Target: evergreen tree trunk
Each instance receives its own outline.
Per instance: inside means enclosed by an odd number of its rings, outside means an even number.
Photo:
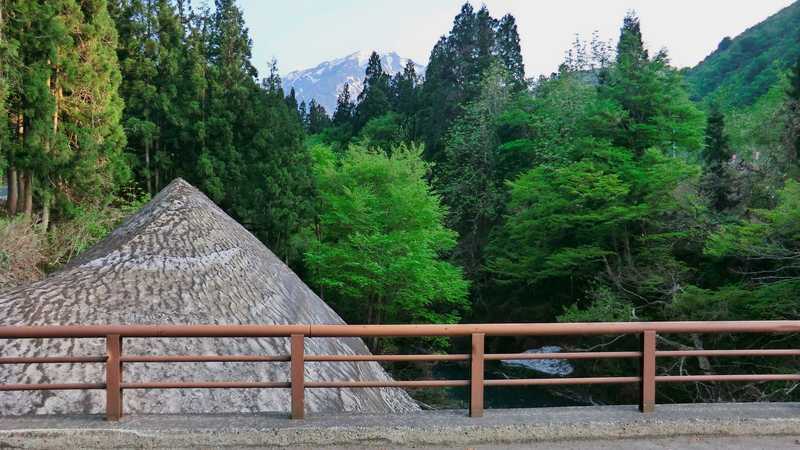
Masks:
[[[24,215],[27,220],[30,220],[32,217],[33,203],[33,171],[27,170],[25,176],[24,189],[25,193],[24,200]]]
[[[12,182],[9,183],[9,194],[7,202],[9,213],[15,215],[23,209],[22,198],[24,196],[23,191],[24,187],[23,182],[23,175],[21,171],[17,172],[16,167],[12,166],[10,173],[12,173],[15,178]],[[19,144],[22,144],[24,137],[24,117],[22,113],[19,113],[17,117],[17,130],[16,139]]]
[[[46,232],[48,230],[50,218],[50,195],[46,194],[42,200],[42,211],[41,222],[40,227],[41,225],[41,230]]]
[[[8,214],[11,216],[15,215],[17,211],[18,191],[17,174],[16,168],[13,165],[9,167],[7,172],[8,186],[8,193],[6,202],[7,210]]]
[[[9,215],[14,215],[16,207],[16,172],[13,163],[13,155],[8,145],[7,154],[7,159],[9,166],[6,171],[8,191],[6,199],[6,207]],[[6,108],[6,101],[9,87],[6,80],[6,61],[0,61],[0,116],[5,120],[10,117]],[[4,29],[5,25],[3,12],[5,5],[3,1],[0,1],[0,47],[5,46]],[[4,132],[0,131],[0,140],[4,136]],[[6,141],[0,141],[4,144]]]
[[[17,175],[18,179],[17,186],[18,184],[18,196],[17,201],[16,212],[19,213],[23,212],[25,207],[26,187],[25,175],[24,171],[20,170]]]
[[[152,196],[154,193],[151,179],[150,168],[150,140],[146,138],[145,143],[145,173],[147,189],[148,193]]]

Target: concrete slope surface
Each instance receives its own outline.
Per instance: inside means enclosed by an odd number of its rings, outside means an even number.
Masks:
[[[178,178],[103,240],[50,277],[30,285],[0,292],[0,325],[93,324],[340,324],[344,321],[263,244],[189,183]],[[125,390],[124,413],[183,413],[289,411],[289,389],[221,389],[173,390]],[[288,363],[126,363],[123,375],[124,382],[156,381],[288,381]],[[287,338],[242,339],[124,339],[124,352],[128,355],[185,355],[190,354],[269,355],[289,353],[289,343]],[[309,389],[306,393],[306,409],[310,412],[334,411],[399,412],[419,409],[410,397],[401,389]],[[104,392],[97,391],[0,392],[0,414],[102,413],[104,409]],[[0,383],[103,383],[105,364],[0,365]],[[105,355],[105,342],[101,339],[0,340],[0,355],[7,356]],[[386,380],[391,378],[377,363],[306,363],[306,380]],[[306,354],[369,354],[361,338],[344,339],[306,339]]]

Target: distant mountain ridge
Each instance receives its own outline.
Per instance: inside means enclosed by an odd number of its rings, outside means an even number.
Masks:
[[[717,49],[696,66],[686,71],[686,78],[695,101],[710,98],[717,100],[725,106],[745,106],[751,104],[773,86],[783,72],[800,58],[800,2],[795,2],[761,22],[749,28],[734,38],[726,37],[720,43]]]
[[[305,100],[308,104],[313,98],[325,108],[330,116],[335,110],[337,97],[345,83],[349,83],[350,87],[351,98],[355,99],[362,90],[366,66],[372,51],[362,50],[337,59],[323,62],[312,68],[291,72],[283,77],[283,88],[286,94],[294,87],[298,103]],[[379,53],[384,70],[391,75],[403,70],[409,59],[400,56],[395,52]],[[424,75],[425,66],[414,62],[418,76]]]

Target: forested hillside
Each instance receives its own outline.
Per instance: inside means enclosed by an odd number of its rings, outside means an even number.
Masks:
[[[717,49],[696,66],[688,70],[686,76],[690,86],[693,98],[697,100],[711,99],[724,105],[737,107],[750,105],[767,92],[780,78],[783,74],[800,56],[800,3],[794,3],[735,37],[724,37],[720,42]]]
[[[330,115],[318,104],[303,105],[282,89],[276,61],[269,74],[257,74],[251,60],[251,40],[235,0],[216,0],[213,10],[191,7],[189,2],[168,0],[0,0],[2,52],[2,162],[10,186],[2,234],[41,244],[23,254],[0,241],[0,263],[21,274],[0,282],[6,285],[37,276],[19,268],[48,269],[102,235],[117,218],[178,175],[194,183],[291,265],[350,323],[798,319],[800,287],[800,45],[797,39],[800,5],[795,4],[729,42],[685,75],[670,64],[668,52],[646,49],[637,15],[623,16],[615,43],[577,41],[555,74],[534,80],[525,79],[517,19],[464,4],[433,49],[423,77],[411,62],[393,77],[384,72],[377,52],[368,59],[363,89],[357,96],[345,87]],[[736,386],[674,386],[664,394],[675,400],[798,397],[790,384]],[[660,368],[664,372],[735,373],[754,363],[788,373],[798,370],[794,362],[749,360],[736,365],[702,358]],[[685,341],[663,340],[662,348],[726,348],[738,344],[733,336],[693,336]],[[452,348],[448,340],[416,342],[371,342],[371,346]],[[617,362],[578,368],[615,373]],[[592,339],[572,346],[636,344]],[[750,341],[748,346],[770,346],[770,341]]]

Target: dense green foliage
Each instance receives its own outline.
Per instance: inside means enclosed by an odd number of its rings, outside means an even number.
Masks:
[[[310,174],[311,159],[303,144],[303,122],[291,93],[285,100],[275,62],[267,76],[260,84],[250,60],[251,43],[241,12],[232,0],[217,0],[213,11],[192,11],[167,0],[114,0],[112,10],[124,43],[118,50],[124,81],[121,91],[127,102],[124,121],[129,138],[128,150],[135,156],[134,164],[148,192],[156,192],[178,175],[201,188],[284,259],[296,261],[300,253],[291,238],[312,219],[312,182]],[[317,122],[326,114],[313,102],[306,118],[313,130],[321,130],[326,124]]]
[[[123,102],[117,91],[121,79],[115,50],[117,34],[104,1],[59,0],[46,2],[3,1],[5,48],[8,59],[4,84],[6,126],[2,134],[8,168],[9,194],[8,210],[12,213],[22,210],[27,218],[33,214],[34,202],[41,207],[42,224],[46,228],[49,222],[51,206],[55,204],[60,212],[67,215],[77,207],[93,207],[109,201],[109,193],[130,177],[123,153],[125,138],[120,122]]]
[[[502,173],[503,152],[499,147],[497,124],[499,114],[506,108],[511,99],[509,73],[498,63],[488,69],[478,98],[466,104],[460,117],[454,121],[445,142],[444,158],[440,165],[436,182],[450,208],[448,222],[460,235],[459,244],[452,256],[463,265],[471,279],[480,282],[485,249],[491,230],[498,222],[505,202],[503,184],[506,174]]]
[[[495,62],[506,68],[515,89],[524,89],[524,71],[516,25],[513,17],[509,15],[499,21],[492,17],[485,6],[476,12],[469,3],[465,3],[454,20],[453,27],[449,34],[438,41],[432,50],[422,89],[418,119],[419,126],[418,135],[426,146],[426,158],[439,163],[444,157],[445,138],[454,120],[461,114],[461,106],[476,99],[480,94],[484,74]]]
[[[458,267],[440,259],[440,255],[455,245],[456,234],[443,226],[444,209],[425,181],[427,165],[421,161],[419,148],[399,146],[392,149],[391,156],[353,145],[338,159],[327,146],[314,146],[316,164],[315,169],[320,205],[319,222],[307,254],[307,260],[312,281],[321,287],[326,299],[351,321],[371,324],[420,322],[455,323],[468,307],[466,295],[467,285]]]
[[[298,261],[300,252],[291,239],[313,219],[313,190],[310,155],[303,143],[305,129],[296,105],[284,99],[276,66],[261,84],[250,61],[251,42],[241,12],[232,0],[218,0],[212,10],[192,10],[187,3],[164,0],[109,0],[3,1],[3,57],[2,104],[7,123],[0,134],[11,196],[7,209],[12,215],[22,210],[29,219],[41,207],[41,223],[46,230],[53,204],[58,221],[75,217],[82,209],[110,204],[134,178],[138,187],[152,195],[178,175],[197,185],[285,259]],[[313,104],[306,120],[319,131],[327,125],[325,111]]]
[[[800,57],[800,3],[795,2],[762,22],[750,28],[735,38],[725,37],[719,44],[717,49],[699,64],[687,71],[687,80],[690,84],[693,97],[698,100],[711,99],[727,107],[731,106],[738,107],[750,105],[767,92],[778,80],[784,71]]]
[[[652,304],[670,296],[676,283],[685,278],[687,269],[675,250],[687,238],[686,221],[691,219],[691,189],[678,193],[680,187],[691,183],[697,171],[690,162],[702,149],[703,122],[701,114],[688,102],[674,71],[665,64],[666,57],[662,53],[651,59],[643,49],[638,21],[628,16],[623,27],[615,64],[601,72],[599,86],[567,94],[573,102],[552,107],[553,100],[536,102],[540,110],[528,116],[533,130],[540,123],[569,121],[571,142],[533,141],[528,143],[532,154],[540,153],[538,145],[545,144],[547,159],[508,184],[510,191],[506,222],[496,233],[489,265],[498,283],[513,287],[516,299],[509,307],[528,309],[547,316],[558,315],[560,305],[573,303],[577,298],[591,308],[595,301],[608,302],[610,298],[643,316]],[[571,87],[580,74],[563,70],[552,79],[541,81],[540,94],[544,98],[565,95],[564,86]],[[528,292],[536,292],[535,299]]]

